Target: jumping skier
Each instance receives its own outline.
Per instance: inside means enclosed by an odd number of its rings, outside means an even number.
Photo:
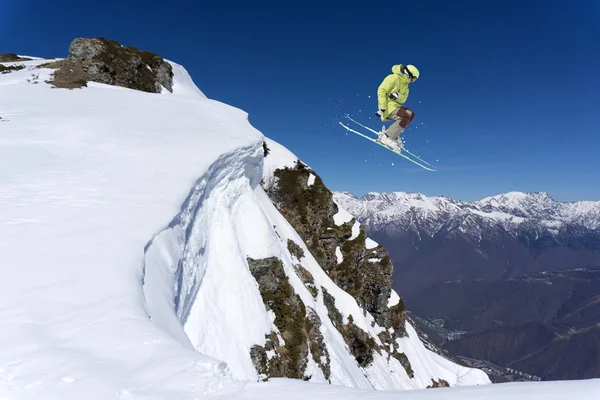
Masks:
[[[419,76],[419,70],[413,65],[405,65],[400,64],[392,66],[392,73],[383,80],[378,89],[378,110],[376,114],[384,122],[391,121],[395,121],[386,131],[384,126],[378,136],[377,141],[397,151],[401,149],[403,145],[401,140],[400,135],[412,121],[415,115],[413,111],[404,106],[409,94],[409,83],[415,82]]]
[[[392,73],[385,78],[378,88],[378,110],[376,114],[383,122],[394,121],[387,130],[383,127],[381,131],[377,131],[346,114],[345,118],[371,133],[366,133],[350,127],[339,120],[339,124],[348,131],[366,139],[429,171],[435,172],[437,168],[407,149],[403,144],[400,135],[412,121],[416,115],[413,111],[404,106],[409,94],[408,84],[414,82],[419,78],[419,70],[413,65],[405,65],[400,64],[392,66]],[[372,134],[376,135],[377,139],[373,138]]]

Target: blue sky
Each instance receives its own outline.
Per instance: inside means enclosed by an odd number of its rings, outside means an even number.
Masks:
[[[151,51],[184,65],[206,95],[248,111],[250,122],[269,137],[285,145],[318,172],[331,189],[351,191],[359,195],[369,191],[413,191],[470,200],[506,191],[545,191],[558,200],[600,200],[600,50],[600,6],[597,0],[559,1],[552,0],[454,1],[419,0],[392,2],[349,1],[289,2],[253,1],[211,1],[127,2],[111,0],[71,1],[3,0],[0,6],[0,51],[43,56],[66,56],[69,43],[75,37],[101,36]],[[354,135],[346,133],[337,123],[347,113],[378,130],[376,93],[379,83],[396,63],[416,64],[422,76],[412,87],[407,106],[415,110],[417,119],[405,134],[407,148],[439,166],[439,172],[429,173]]]

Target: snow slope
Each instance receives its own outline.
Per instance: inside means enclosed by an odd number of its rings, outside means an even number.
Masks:
[[[387,395],[281,380],[268,384],[249,384],[239,379],[256,377],[248,362],[247,346],[260,342],[273,326],[272,316],[264,309],[256,284],[247,270],[246,257],[281,256],[291,283],[303,300],[325,315],[320,297],[315,300],[290,269],[292,257],[282,243],[290,237],[306,248],[260,187],[263,176],[263,136],[248,123],[245,112],[206,98],[195,86],[183,68],[174,64],[174,93],[152,94],[92,83],[87,88],[75,90],[53,89],[45,83],[51,70],[34,68],[45,60],[23,62],[27,69],[0,75],[0,245],[0,399],[195,399],[208,396],[241,397],[319,396],[324,391],[343,396]],[[400,345],[413,361],[416,379],[384,373],[381,357],[365,375],[348,354],[339,335],[324,316],[324,335],[330,348],[333,383],[359,387],[422,387],[430,376],[438,376],[457,384],[485,382],[484,374],[452,364],[425,349],[411,329]],[[351,297],[334,286],[311,256],[306,256],[302,263],[334,296],[341,313],[358,317],[361,311]],[[361,316],[354,323],[372,331],[370,316]]]
[[[565,381],[526,383],[510,383],[490,385],[436,389],[400,392],[396,391],[371,391],[349,388],[343,388],[309,383],[298,381],[289,381],[278,379],[268,383],[247,385],[244,391],[240,391],[233,395],[223,396],[217,396],[218,399],[244,400],[281,399],[297,400],[304,399],[345,400],[463,400],[467,399],[480,400],[563,400],[568,399],[587,400],[597,399],[600,392],[600,379],[580,381]]]
[[[33,68],[43,61],[29,61],[25,70],[0,75],[0,246],[0,398],[57,399],[108,398],[194,398],[198,394],[212,393],[234,382],[225,363],[196,352],[176,320],[170,318],[160,295],[173,289],[157,282],[144,286],[144,250],[154,236],[181,212],[181,205],[192,187],[208,180],[211,166],[220,165],[220,175],[242,176],[246,167],[245,158],[259,159],[262,135],[251,127],[242,111],[206,98],[191,86],[191,80],[182,68],[176,68],[174,95],[157,95],[98,84],[79,90],[54,89],[44,83],[51,70]],[[236,165],[218,164],[229,157],[239,161]],[[147,316],[150,310],[157,310],[156,324]],[[156,249],[166,254],[178,249]],[[27,83],[38,74],[37,83]]]

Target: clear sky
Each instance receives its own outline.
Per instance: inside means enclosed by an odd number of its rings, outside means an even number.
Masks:
[[[545,191],[558,200],[600,200],[600,2],[596,0],[522,0],[306,1],[134,1],[0,0],[0,52],[65,57],[72,38],[101,36],[157,53],[186,67],[205,95],[248,111],[250,122],[267,136],[283,144],[316,170],[332,190],[348,190],[359,195],[369,191],[413,191],[470,200],[506,191]],[[427,172],[365,140],[344,131],[337,123],[347,113],[379,130],[381,123],[375,118],[377,86],[396,63],[417,65],[422,77],[412,85],[407,105],[416,111],[416,119],[405,135],[407,148],[440,167],[438,173]]]

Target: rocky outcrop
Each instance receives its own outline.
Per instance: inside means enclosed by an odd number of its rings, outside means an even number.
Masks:
[[[321,324],[321,320],[313,308],[307,307],[307,317],[306,324],[309,343],[309,348],[314,362],[320,367],[323,372],[325,379],[329,380],[331,373],[329,352],[328,352],[323,335],[320,330]]]
[[[278,184],[266,189],[269,196],[279,210],[300,235],[311,251],[314,257],[323,268],[327,269],[336,263],[335,248],[343,243],[344,239],[351,237],[351,225],[347,224],[341,227],[336,226],[333,222],[333,216],[338,210],[336,205],[331,200],[331,193],[323,184],[320,178],[317,176],[313,185],[308,185],[308,181],[311,170],[298,161],[296,168],[292,169],[287,168],[274,171]]]
[[[155,54],[132,47],[123,46],[115,41],[102,38],[77,38],[69,45],[69,58],[42,66],[57,69],[51,82],[57,87],[72,88],[85,86],[87,81],[91,81],[143,91],[153,93],[160,93],[165,88],[172,92],[173,80],[173,73],[171,65],[161,57]]]
[[[367,249],[365,244],[366,234],[361,226],[359,236],[352,239],[352,228],[354,220],[339,226],[335,224],[334,215],[339,211],[331,193],[325,186],[319,176],[299,161],[295,168],[278,169],[274,173],[276,184],[264,188],[275,205],[300,235],[315,258],[336,284],[355,298],[360,306],[373,315],[376,320],[381,326],[389,329],[392,325],[392,313],[387,304],[391,290],[393,265],[385,249],[380,246],[374,249]],[[335,253],[338,246],[343,256],[343,261],[339,264]],[[404,331],[403,325],[396,324],[398,335],[402,335]],[[309,186],[308,182],[311,174],[315,176],[314,182]]]
[[[349,350],[361,367],[367,367],[373,360],[374,352],[379,352],[379,347],[373,338],[366,332],[358,327],[353,323],[353,319],[350,314],[347,325],[343,323],[343,319],[341,314],[335,305],[335,299],[323,288],[324,303],[328,311],[328,315],[334,326],[342,335]]]
[[[391,327],[391,317],[390,310],[387,305],[391,290],[393,265],[385,249],[381,247],[369,251],[365,246],[366,234],[362,226],[357,239],[343,241],[340,249],[343,256],[343,261],[328,266],[327,271],[334,282],[345,291],[352,295],[363,308],[372,314],[380,325],[387,328]]]
[[[409,360],[405,353],[394,350],[391,355],[393,357],[398,360],[405,370],[407,374],[410,378],[414,378],[414,372],[411,365]]]
[[[276,257],[257,260],[247,258],[250,271],[256,280],[265,306],[275,314],[274,324],[279,332],[272,332],[266,336],[266,342],[264,346],[255,345],[250,350],[250,354],[257,372],[265,379],[272,377],[283,377],[299,379],[311,379],[305,375],[309,352],[315,362],[321,369],[326,379],[330,377],[329,355],[320,330],[321,322],[317,314],[311,309],[306,307],[289,282],[284,270],[282,262]]]
[[[432,384],[426,387],[429,388],[433,388],[448,387],[450,386],[448,382],[442,379],[436,380],[432,379]]]
[[[10,73],[14,71],[18,71],[23,69],[26,67],[23,65],[13,65],[7,66],[0,64],[0,73],[5,74]]]
[[[334,217],[339,211],[332,194],[325,186],[319,176],[298,160],[293,168],[284,168],[274,171],[274,180],[268,185],[263,183],[263,187],[277,208],[301,237],[311,253],[335,284],[352,296],[366,313],[370,313],[378,324],[386,329],[379,338],[384,346],[378,345],[377,341],[368,333],[356,326],[351,315],[345,323],[335,304],[335,299],[323,288],[319,288],[323,293],[323,301],[328,311],[328,315],[336,329],[341,333],[349,350],[361,367],[367,367],[373,362],[375,353],[385,350],[400,361],[409,376],[413,375],[410,363],[404,354],[398,353],[396,339],[406,335],[405,325],[406,309],[402,300],[392,307],[387,306],[391,293],[393,265],[384,247],[366,248],[366,231],[361,227],[359,233],[353,235],[354,219],[341,225],[336,225]],[[312,283],[300,269],[298,274],[307,286]],[[293,244],[288,243],[289,252],[293,254],[298,252]],[[336,254],[336,250],[342,255],[341,260]]]
[[[12,62],[25,61],[29,61],[32,59],[25,57],[21,57],[13,53],[2,53],[4,54],[0,54],[0,62]]]

